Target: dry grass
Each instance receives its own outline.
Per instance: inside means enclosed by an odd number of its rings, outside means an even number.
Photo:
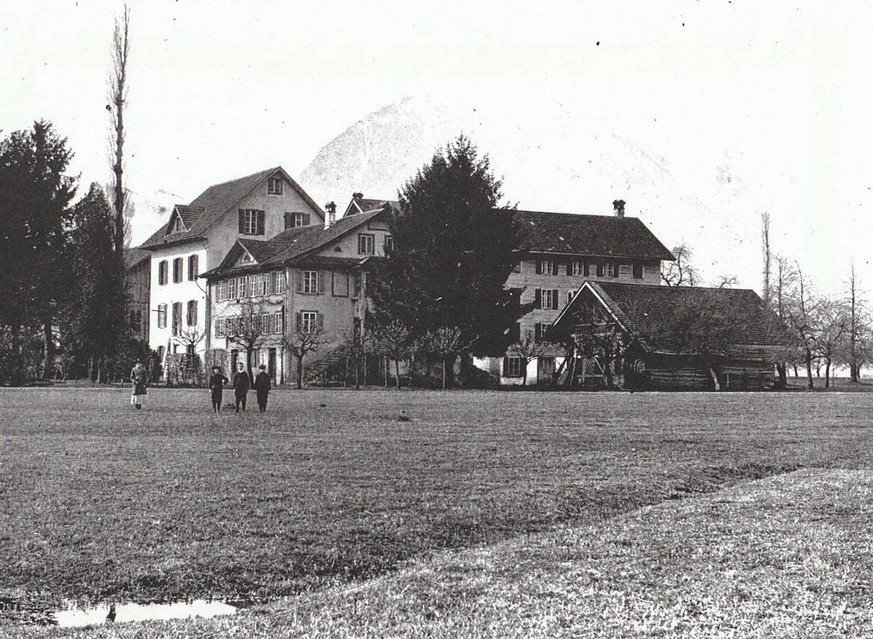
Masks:
[[[284,600],[238,617],[96,628],[77,631],[28,629],[29,637],[271,637],[706,637],[733,638],[802,637],[865,637],[873,635],[870,601],[873,564],[873,474],[869,471],[803,471],[742,485],[704,496],[649,507],[594,525],[563,528],[482,548],[442,553],[413,563],[396,573],[353,586],[341,586]]]
[[[307,591],[341,585],[383,575],[431,552],[488,545],[562,527],[608,531],[618,514],[796,468],[872,468],[869,417],[873,395],[782,394],[720,395],[347,392],[276,392],[268,414],[210,415],[205,391],[153,391],[148,412],[129,412],[125,390],[0,390],[0,586],[51,603],[65,597],[94,601],[163,600],[215,596],[271,598],[298,595],[294,616],[252,614],[236,620],[176,626],[229,632],[239,624],[245,636],[275,627],[319,628],[332,617],[305,616]],[[492,583],[475,576],[475,563],[440,574],[444,596],[474,599],[463,584],[487,595]],[[675,600],[667,591],[653,600],[675,619]],[[416,616],[417,630],[439,627],[439,606],[432,618]],[[347,620],[348,633],[386,636],[378,624],[358,632]],[[469,612],[470,630],[492,623]],[[536,635],[538,628],[517,622],[518,629]],[[550,608],[540,608],[536,619],[551,619]],[[695,501],[682,500],[665,507],[682,509]],[[411,614],[425,615],[412,598]],[[524,583],[527,567],[512,578]]]

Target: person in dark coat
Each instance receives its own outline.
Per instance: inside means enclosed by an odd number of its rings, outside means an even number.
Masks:
[[[238,370],[234,376],[233,383],[235,398],[236,412],[240,412],[240,405],[244,411],[246,407],[246,398],[250,385],[249,376],[245,369],[243,362],[238,362]]]
[[[134,367],[131,371],[130,378],[132,385],[131,403],[137,410],[141,410],[143,402],[147,393],[146,389],[147,381],[147,371],[141,361],[137,360]]]
[[[223,387],[230,382],[221,372],[221,368],[218,366],[213,366],[213,373],[210,378],[209,383],[209,388],[211,392],[212,407],[214,412],[220,412],[223,393]]]
[[[255,378],[254,385],[255,391],[256,389],[257,400],[260,412],[265,412],[267,404],[267,400],[271,385],[269,374],[266,371],[266,366],[262,364],[260,367],[260,371]]]

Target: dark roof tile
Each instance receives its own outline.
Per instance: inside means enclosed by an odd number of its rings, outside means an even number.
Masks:
[[[532,253],[552,253],[570,255],[648,259],[673,260],[674,256],[638,218],[514,210],[508,210],[518,224],[521,239],[521,250]]]

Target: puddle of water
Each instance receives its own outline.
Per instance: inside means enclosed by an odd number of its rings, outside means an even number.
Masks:
[[[154,604],[142,605],[133,603],[115,605],[116,612],[115,623],[155,620],[183,619],[196,616],[205,618],[236,613],[237,608],[224,602],[217,601],[195,600],[189,603],[183,602],[168,604]],[[110,610],[108,606],[85,609],[74,609],[59,611],[53,614],[59,627],[80,627],[106,623],[106,617]]]

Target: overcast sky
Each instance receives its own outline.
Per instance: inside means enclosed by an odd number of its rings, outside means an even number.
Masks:
[[[737,273],[743,285],[760,290],[759,215],[771,213],[775,249],[795,258],[823,292],[837,292],[853,258],[865,285],[872,290],[873,187],[873,92],[873,11],[863,2],[664,1],[660,2],[276,2],[130,1],[132,37],[127,147],[129,188],[145,195],[164,189],[186,203],[211,184],[280,164],[296,176],[326,143],[369,113],[408,96],[423,96],[479,119],[482,133],[480,149],[491,154],[495,170],[505,177],[504,193],[522,208],[590,212],[591,202],[611,202],[613,194],[573,169],[573,158],[584,157],[591,139],[627,140],[667,172],[683,203],[698,200],[703,209],[646,202],[646,184],[633,184],[634,163],[627,165],[629,213],[641,216],[668,246],[689,240],[708,276]],[[51,121],[77,154],[71,169],[80,174],[83,194],[90,181],[108,182],[106,92],[113,21],[123,8],[119,1],[0,2],[0,127],[5,135],[43,118]]]

